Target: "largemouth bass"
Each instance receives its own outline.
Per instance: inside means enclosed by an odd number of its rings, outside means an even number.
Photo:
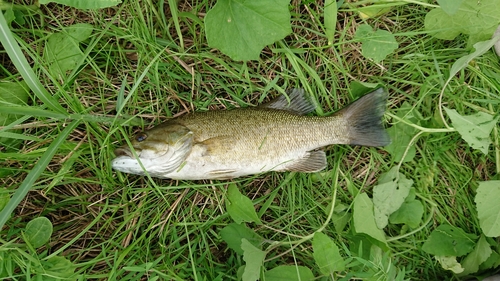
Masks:
[[[285,96],[281,96],[270,102],[257,107],[192,113],[172,119],[153,128],[136,135],[132,141],[133,151],[126,145],[115,150],[116,157],[112,162],[112,168],[125,173],[144,175],[146,170],[151,177],[191,180],[212,179],[228,179],[271,171],[317,172],[325,168],[327,164],[325,152],[318,149],[333,144],[344,144],[368,146],[384,146],[390,144],[390,139],[382,124],[382,119],[385,109],[387,93],[381,88],[368,94],[328,117],[304,116],[316,109],[300,89],[294,89],[289,92],[289,101]]]

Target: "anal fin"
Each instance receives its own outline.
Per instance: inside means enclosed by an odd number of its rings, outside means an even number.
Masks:
[[[297,159],[284,166],[280,171],[286,171],[307,172],[311,173],[313,172],[317,172],[324,169],[327,165],[326,156],[324,151],[319,150],[317,151],[311,151],[306,154],[303,158]]]

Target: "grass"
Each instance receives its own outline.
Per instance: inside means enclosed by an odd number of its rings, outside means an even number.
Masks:
[[[451,66],[460,57],[467,54],[464,37],[449,41],[438,40],[423,32],[423,19],[429,8],[412,4],[397,7],[381,17],[367,20],[370,25],[390,31],[397,36],[400,48],[378,65],[360,55],[360,44],[353,39],[356,28],[362,22],[354,11],[340,10],[334,47],[328,47],[321,22],[322,4],[308,1],[292,3],[293,34],[264,50],[261,61],[235,62],[207,46],[202,18],[214,1],[179,1],[178,25],[171,17],[168,3],[151,1],[127,1],[117,7],[93,11],[76,10],[53,4],[42,6],[40,15],[27,16],[25,25],[13,24],[12,30],[35,73],[27,76],[37,77],[43,85],[39,92],[30,93],[29,106],[13,110],[25,110],[26,117],[16,125],[24,134],[38,139],[21,141],[15,151],[1,150],[0,205],[17,190],[29,190],[25,198],[15,197],[20,200],[0,233],[0,259],[5,263],[3,279],[26,280],[41,273],[48,280],[51,257],[64,257],[72,264],[79,279],[160,280],[236,280],[239,268],[246,263],[241,256],[226,247],[220,236],[220,230],[232,221],[224,206],[227,181],[184,181],[162,180],[116,173],[110,167],[114,147],[126,143],[129,135],[173,117],[194,111],[225,109],[262,103],[292,87],[302,87],[320,102],[317,114],[331,113],[355,99],[349,86],[352,81],[381,83],[389,89],[390,95],[387,119],[392,126],[398,122],[392,117],[405,101],[424,128],[441,128],[437,100]],[[414,182],[414,186],[425,207],[424,220],[430,217],[430,223],[408,236],[412,229],[399,225],[390,225],[384,230],[389,237],[401,237],[390,242],[385,255],[371,255],[365,244],[370,241],[355,235],[351,219],[353,198],[360,191],[370,194],[380,174],[399,164],[383,149],[341,146],[327,148],[329,168],[320,174],[270,173],[235,180],[241,192],[253,200],[263,225],[248,224],[250,228],[266,239],[266,247],[272,245],[265,261],[267,270],[282,265],[301,265],[312,269],[316,277],[321,275],[312,257],[310,237],[319,228],[335,241],[346,261],[365,274],[366,280],[387,280],[391,264],[404,272],[406,280],[459,280],[451,272],[443,269],[434,257],[420,249],[436,225],[446,222],[470,233],[481,234],[473,197],[479,181],[498,179],[498,157],[493,151],[486,155],[472,149],[455,133],[426,132],[416,140],[414,160],[401,164],[400,171]],[[467,115],[477,111],[498,112],[499,65],[494,53],[490,52],[477,59],[451,82],[443,97],[447,106]],[[50,34],[74,23],[90,23],[94,28],[92,36],[81,45],[84,56],[65,78],[55,76],[42,52]],[[31,249],[23,239],[23,231],[29,221],[41,215],[49,218],[54,228],[50,241],[41,249]],[[21,81],[21,70],[3,50],[0,71],[4,81]],[[334,276],[323,276],[320,280],[348,280],[356,272],[342,272]],[[336,208],[331,222],[325,225],[334,195]],[[62,141],[53,157],[52,147]],[[498,152],[497,133],[493,138]]]

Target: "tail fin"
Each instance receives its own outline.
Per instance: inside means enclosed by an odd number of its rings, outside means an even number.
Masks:
[[[387,92],[382,87],[360,98],[340,111],[336,115],[341,116],[344,118],[349,129],[350,144],[354,145],[373,146],[386,146],[391,142],[388,134],[384,128],[382,120],[385,110],[387,98]]]

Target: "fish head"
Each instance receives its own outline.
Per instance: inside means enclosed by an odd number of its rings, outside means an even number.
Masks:
[[[166,175],[179,168],[191,150],[193,139],[193,134],[187,127],[177,124],[162,124],[162,125],[135,135],[131,142],[131,148],[127,145],[120,147],[115,150],[116,158],[112,160],[112,165],[113,169],[126,173],[144,175],[146,170],[151,176],[160,177],[167,177]]]

